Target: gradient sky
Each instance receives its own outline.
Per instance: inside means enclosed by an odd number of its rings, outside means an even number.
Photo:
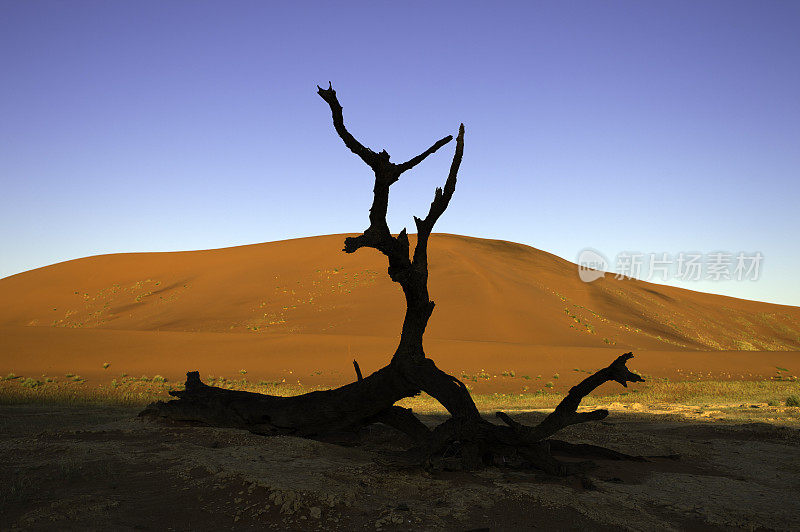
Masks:
[[[800,2],[737,2],[383,2],[28,1],[1,0],[0,15],[0,277],[65,260],[101,253],[203,249],[365,229],[371,196],[372,174],[336,137],[326,104],[316,95],[316,85],[334,82],[350,131],[368,147],[388,150],[394,161],[405,160],[466,123],[466,145],[456,195],[435,231],[519,241],[575,261],[580,250],[592,246],[612,258],[619,252],[759,251],[765,256],[759,282],[692,282],[681,287],[800,306],[798,230],[800,221]],[[450,144],[393,185],[388,222],[394,231],[413,226],[412,214],[425,215],[435,187],[443,185],[453,148]]]

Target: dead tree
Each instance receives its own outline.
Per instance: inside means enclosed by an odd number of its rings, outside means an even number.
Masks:
[[[361,144],[345,127],[341,106],[331,85],[328,89],[318,88],[318,94],[330,107],[334,128],[346,146],[374,172],[374,195],[369,214],[369,226],[360,236],[345,238],[344,252],[353,253],[364,247],[376,249],[387,257],[389,278],[401,286],[406,300],[406,310],[399,344],[389,364],[365,378],[356,364],[357,381],[339,388],[289,397],[280,397],[208,386],[201,381],[197,372],[188,372],[185,390],[169,392],[178,399],[150,404],[140,415],[219,426],[243,428],[264,435],[287,434],[311,438],[344,431],[352,431],[376,422],[387,424],[409,435],[415,443],[405,457],[431,469],[471,469],[492,464],[523,468],[534,467],[556,475],[566,475],[585,468],[588,462],[563,462],[553,457],[550,450],[581,455],[594,454],[609,458],[637,458],[599,447],[571,444],[550,438],[564,426],[606,418],[608,410],[577,412],[581,399],[608,380],[622,383],[644,381],[640,376],[627,370],[626,363],[633,355],[625,352],[610,364],[573,387],[552,413],[536,426],[524,426],[500,411],[497,415],[506,425],[491,423],[481,417],[465,385],[456,378],[439,369],[423,350],[423,335],[434,308],[428,292],[428,241],[436,222],[446,209],[453,195],[464,148],[464,125],[460,124],[450,171],[443,188],[437,188],[428,213],[424,218],[414,217],[418,237],[412,254],[405,228],[396,237],[391,234],[386,219],[390,186],[406,172],[451,141],[452,135],[442,138],[416,157],[399,164],[392,163],[386,150],[377,153]],[[431,430],[409,410],[395,405],[398,400],[425,392],[441,403],[451,415],[450,419]]]

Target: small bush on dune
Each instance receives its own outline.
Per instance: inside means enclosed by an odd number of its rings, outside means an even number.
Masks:
[[[29,378],[25,378],[20,384],[29,388],[34,388],[42,384],[42,382],[36,379]]]
[[[800,397],[799,397],[795,395],[792,395],[786,398],[786,406],[795,407],[800,407]]]

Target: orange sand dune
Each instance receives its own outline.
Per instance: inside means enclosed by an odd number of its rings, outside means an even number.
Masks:
[[[405,307],[401,290],[387,278],[385,258],[371,249],[348,255],[341,251],[345,235],[330,235],[214,250],[189,252],[121,254],[87,257],[0,279],[0,370],[19,374],[67,371],[103,375],[103,361],[122,371],[177,377],[190,368],[229,376],[241,369],[266,378],[290,373],[305,383],[336,383],[351,379],[350,361],[356,355],[366,373],[387,362],[396,343]],[[770,373],[776,365],[792,368],[800,358],[800,308],[735,299],[609,276],[589,284],[580,281],[575,264],[522,244],[437,233],[430,241],[430,294],[437,304],[426,335],[427,350],[440,366],[453,372],[514,370],[534,374],[601,367],[617,353],[632,350],[638,354],[636,367],[656,374],[678,364],[690,369],[693,362],[711,371],[744,374]]]

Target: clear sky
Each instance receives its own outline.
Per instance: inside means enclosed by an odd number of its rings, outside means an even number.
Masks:
[[[335,136],[326,104],[316,95],[316,84],[334,83],[350,130],[365,144],[403,161],[466,123],[466,147],[456,195],[435,231],[519,241],[575,261],[581,248],[593,247],[612,259],[620,252],[762,252],[759,281],[687,282],[682,287],[800,306],[800,238],[800,3],[787,1],[591,2],[371,2],[43,1],[1,0],[0,15],[0,277],[65,260],[101,253],[203,249],[365,229],[371,196],[371,173]],[[453,148],[450,144],[393,185],[389,217],[391,229],[413,228],[412,214],[425,215],[435,187],[443,185]]]

